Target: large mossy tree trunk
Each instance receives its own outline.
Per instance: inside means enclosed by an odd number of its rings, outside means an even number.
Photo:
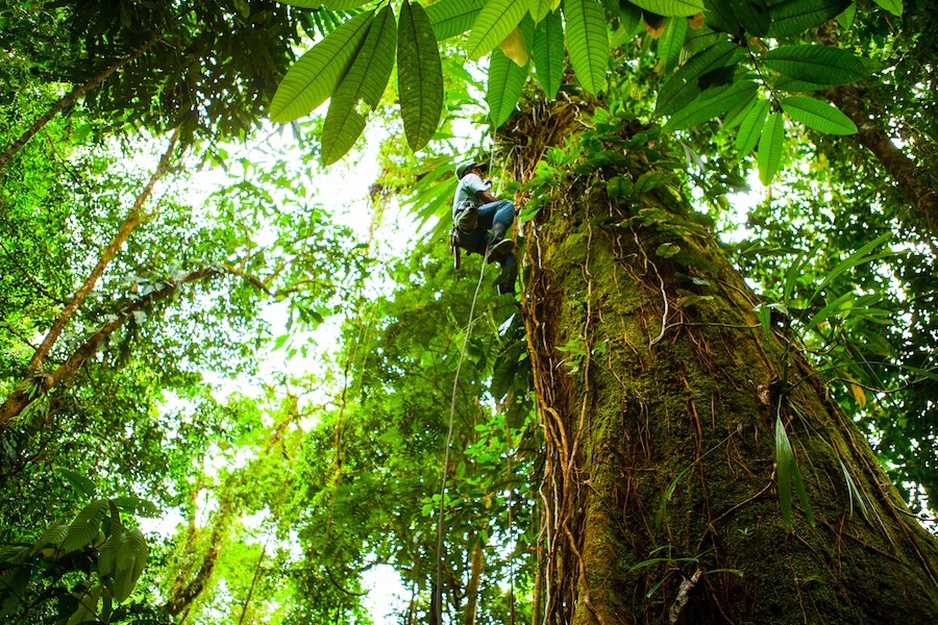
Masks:
[[[548,510],[544,545],[546,622],[553,624],[694,623],[938,623],[938,552],[935,541],[912,519],[860,433],[829,394],[782,322],[766,329],[753,311],[760,301],[728,261],[703,218],[690,209],[672,169],[681,165],[662,155],[654,134],[615,116],[585,120],[573,103],[534,106],[512,126],[512,168],[518,180],[542,182],[521,204],[540,211],[524,225],[527,277],[522,297],[546,456],[541,494]],[[778,477],[794,476],[790,464],[776,471],[777,423],[789,436],[810,507],[805,507],[793,486],[786,489],[794,505],[790,529],[783,519]],[[544,157],[562,140],[575,147]]]

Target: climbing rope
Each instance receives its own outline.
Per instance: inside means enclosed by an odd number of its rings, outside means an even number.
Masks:
[[[475,289],[470,308],[468,321],[460,354],[454,378],[450,410],[441,479],[440,500],[438,515],[436,583],[431,603],[432,623],[442,625],[442,580],[443,558],[443,526],[445,514],[445,500],[447,475],[454,424],[457,394],[460,374],[472,329],[478,296],[483,282],[490,241],[486,245],[480,265],[479,278]],[[492,147],[490,151],[489,172],[493,170],[495,151],[495,129],[492,128]]]
[[[431,610],[436,610],[436,623],[442,624],[442,579],[443,557],[443,532],[444,512],[447,474],[453,430],[459,379],[474,321],[474,314],[478,296],[484,277],[485,265],[484,258],[480,265],[480,272],[470,308],[468,321],[454,379],[444,457],[441,480],[439,513],[438,518],[436,586],[431,604]],[[485,251],[487,256],[488,244]]]

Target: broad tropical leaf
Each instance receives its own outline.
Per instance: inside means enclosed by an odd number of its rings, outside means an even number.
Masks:
[[[703,0],[628,0],[633,4],[646,10],[665,17],[672,16],[676,16],[687,17],[705,11]]]
[[[118,601],[124,601],[132,592],[137,580],[145,567],[148,554],[148,550],[144,534],[137,528],[124,533],[116,559],[116,567],[114,575],[114,598]]]
[[[760,37],[768,34],[770,29],[771,19],[767,0],[744,0],[733,4],[740,24],[744,27],[747,32]]]
[[[760,87],[757,83],[750,81],[741,81],[736,83],[704,92],[688,106],[684,107],[672,116],[664,127],[665,130],[678,130],[696,125],[726,112],[735,106],[752,100]]]
[[[783,46],[769,51],[764,58],[765,65],[781,74],[800,81],[832,86],[844,84],[865,78],[869,73],[860,58],[842,49],[821,45],[797,45],[793,46]]]
[[[423,148],[433,136],[440,120],[443,102],[443,88],[442,69],[438,46],[426,13],[421,5],[404,0],[399,20],[397,57],[399,93],[403,123],[408,143],[414,151]]]
[[[901,16],[903,11],[903,4],[902,0],[874,0],[879,6],[896,16]]]
[[[356,8],[371,0],[323,0],[322,5],[328,9],[335,11],[348,11]]]
[[[94,500],[85,506],[68,528],[62,548],[68,553],[82,548],[88,545],[97,537],[100,523],[106,514],[108,507],[108,500]]]
[[[486,99],[490,109],[490,116],[496,129],[507,120],[514,108],[522,91],[528,72],[528,67],[520,67],[498,49],[491,54],[488,75],[488,85]]]
[[[564,53],[563,29],[562,20],[559,12],[551,12],[537,26],[534,33],[533,50],[536,76],[541,86],[548,98],[553,99],[556,95],[561,83],[563,75]]]
[[[554,0],[529,0],[529,11],[536,24],[539,23],[549,15],[553,10]]]
[[[660,115],[671,115],[694,99],[700,91],[699,81],[713,71],[734,65],[744,54],[743,50],[735,43],[723,41],[719,41],[688,59],[661,88],[658,95],[656,110]]]
[[[684,42],[688,28],[688,22],[686,18],[680,17],[668,19],[664,32],[658,40],[657,44],[658,56],[664,63],[665,72],[670,72],[677,64],[680,58],[680,52]]]
[[[728,130],[739,126],[748,113],[759,104],[760,100],[754,96],[751,100],[741,102],[731,107],[723,118],[722,123],[723,128]]]
[[[745,156],[749,154],[759,142],[769,109],[769,102],[764,100],[755,105],[742,120],[736,139],[736,146],[740,156]]]
[[[324,102],[333,93],[350,66],[353,57],[364,40],[373,17],[373,13],[362,13],[338,27],[292,65],[281,82],[271,102],[270,111],[271,121],[281,123],[291,121],[308,114]]]
[[[278,0],[278,2],[292,6],[300,8],[320,8],[323,4],[323,0]]]
[[[760,179],[764,185],[770,184],[776,173],[780,164],[784,142],[784,119],[781,113],[774,112],[770,114],[765,124],[759,141],[758,164]]]
[[[579,81],[586,91],[593,94],[599,93],[605,88],[609,51],[605,17],[602,8],[596,0],[564,0],[563,8],[566,25],[567,46],[572,65]]]
[[[837,16],[850,4],[851,0],[784,0],[777,4],[773,4],[771,8],[771,24],[769,30],[769,35],[774,37],[796,35],[821,24]]]
[[[485,3],[485,0],[441,0],[430,5],[425,9],[438,41],[453,37],[468,31],[472,26]]]
[[[834,106],[826,102],[805,96],[789,96],[780,102],[781,108],[793,119],[819,132],[838,135],[849,135],[857,132],[857,127],[854,122]]]
[[[479,13],[472,27],[467,45],[467,54],[470,59],[477,59],[485,55],[507,37],[510,32],[516,28],[527,11],[527,0],[490,0]]]
[[[343,156],[352,146],[364,128],[366,119],[355,109],[359,100],[366,102],[373,110],[378,104],[384,92],[392,70],[397,42],[397,30],[394,13],[390,5],[386,5],[375,17],[369,29],[367,36],[346,76],[331,99],[323,129],[321,158],[324,165],[331,164]]]
[[[706,22],[712,29],[736,35],[741,27],[748,33],[758,36],[764,36],[768,33],[770,22],[770,15],[766,0],[708,0],[709,10],[706,15]]]

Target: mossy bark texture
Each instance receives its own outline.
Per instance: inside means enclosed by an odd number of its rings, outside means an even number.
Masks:
[[[521,205],[541,202],[538,214],[524,225],[527,269],[523,300],[540,419],[546,441],[546,463],[541,495],[548,511],[543,543],[544,613],[550,624],[703,623],[938,623],[938,552],[935,541],[910,517],[863,438],[804,358],[783,322],[764,327],[753,310],[760,302],[729,262],[703,219],[690,209],[652,132],[612,119],[579,123],[576,107],[568,102],[539,108],[515,123],[514,174],[524,181],[545,170],[536,164],[564,134],[576,147],[547,165],[557,172]],[[791,527],[784,523],[776,464],[776,425],[780,419],[790,440],[815,524],[793,487]]]

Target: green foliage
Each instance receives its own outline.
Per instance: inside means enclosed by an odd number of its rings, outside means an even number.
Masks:
[[[443,105],[443,78],[438,47],[428,18],[422,6],[405,1],[401,9],[397,55],[399,91],[402,117],[407,141],[414,151],[423,148],[433,136],[439,123]]]
[[[709,89],[700,94],[690,106],[686,106],[670,117],[663,130],[678,130],[693,126],[728,112],[735,107],[751,101],[758,90],[758,84],[752,81],[739,81],[728,85]]]
[[[857,128],[853,121],[833,106],[819,100],[803,96],[788,96],[780,102],[780,106],[793,120],[797,121],[814,130],[829,134],[849,135],[857,132]]]
[[[771,6],[770,14],[772,21],[768,32],[768,36],[777,37],[796,35],[821,24],[837,16],[850,4],[851,0],[785,0]]]
[[[563,26],[561,17],[559,12],[549,12],[543,20],[538,23],[534,31],[533,44],[533,52],[536,75],[542,89],[549,98],[554,98],[559,90],[563,76],[564,52]]]
[[[635,5],[662,16],[690,16],[705,10],[704,4],[703,0],[629,0]]]
[[[442,41],[459,35],[471,29],[480,11],[485,4],[485,0],[441,0],[426,7],[426,12],[434,31],[437,40]]]
[[[609,50],[605,21],[602,9],[597,0],[564,0],[563,5],[568,51],[572,65],[583,88],[589,93],[596,94],[605,89]]]
[[[524,83],[528,73],[528,66],[521,68],[500,51],[492,51],[488,75],[488,86],[486,97],[490,110],[490,114],[493,125],[497,128],[505,122],[514,110],[522,91]]]
[[[760,179],[765,186],[771,182],[780,166],[785,141],[784,118],[780,113],[774,112],[769,114],[759,140],[758,149],[758,163]]]
[[[859,58],[846,51],[826,46],[816,45],[799,45],[795,46],[783,46],[769,51],[763,59],[766,66],[796,80],[812,83],[832,86],[844,84],[865,78],[868,72]]]
[[[527,0],[489,0],[479,13],[472,27],[466,47],[467,55],[470,59],[478,59],[486,54],[507,37],[509,33],[517,27],[527,10]]]
[[[660,115],[671,115],[686,106],[694,100],[702,90],[701,81],[713,72],[732,66],[742,58],[743,52],[739,46],[730,42],[717,42],[688,59],[669,80],[659,89],[656,110]]]
[[[389,4],[381,10],[370,24],[368,33],[348,72],[331,99],[323,128],[322,143],[322,157],[324,166],[333,163],[350,149],[364,128],[366,120],[356,109],[360,98],[373,109],[377,107],[390,77],[394,62],[394,54],[397,47],[397,30],[393,12]]]
[[[807,496],[807,492],[797,465],[794,452],[780,415],[776,419],[775,443],[776,451],[776,474],[783,521],[786,530],[790,530],[792,522],[792,507],[791,490],[793,484],[804,510],[807,520],[813,526],[815,522],[814,515]]]
[[[336,29],[301,57],[289,70],[278,88],[270,106],[271,121],[278,122],[291,121],[308,114],[331,96],[347,73],[355,55],[364,41],[373,20],[373,13],[362,13]]]
[[[52,597],[60,597],[54,609],[61,621],[80,623],[92,619],[99,623],[126,622],[119,611],[115,609],[114,602],[123,603],[129,599],[146,565],[148,552],[146,540],[139,528],[126,529],[114,500],[94,499],[87,504],[71,522],[59,521],[52,525],[31,545],[8,544],[0,548],[0,565],[4,570],[3,583],[0,587],[0,617],[16,617],[21,623],[30,620],[28,615],[42,612]]]

